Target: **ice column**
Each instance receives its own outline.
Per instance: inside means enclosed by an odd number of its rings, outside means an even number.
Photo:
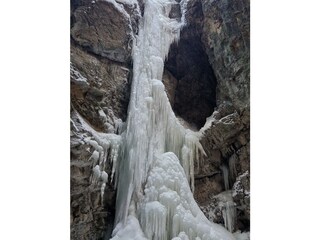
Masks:
[[[122,135],[119,158],[117,162],[115,180],[117,191],[115,228],[113,232],[113,240],[140,239],[187,239],[230,240],[234,239],[232,235],[222,227],[211,223],[206,219],[194,200],[189,184],[193,187],[194,163],[204,152],[199,141],[199,134],[186,129],[179,123],[172,110],[162,82],[162,77],[165,59],[172,42],[179,39],[180,29],[184,26],[186,0],[180,2],[182,13],[181,21],[168,18],[172,5],[177,4],[176,0],[144,0],[144,15],[140,22],[139,33],[134,42],[132,55],[133,61],[133,78],[126,127]]]
[[[123,144],[121,148],[121,155],[116,178],[117,193],[116,222],[125,221],[128,214],[129,206],[131,202],[139,202],[143,191],[142,186],[146,181],[148,171],[153,162],[154,156],[169,151],[174,152],[180,159],[191,183],[193,180],[193,161],[198,152],[202,150],[201,146],[197,137],[192,137],[192,133],[188,133],[188,140],[186,140],[187,132],[176,118],[172,110],[164,89],[162,78],[165,58],[168,53],[171,42],[179,39],[180,29],[184,24],[184,9],[182,9],[183,14],[181,23],[168,17],[172,5],[177,3],[173,0],[147,0],[145,3],[144,16],[140,23],[139,33],[134,44],[133,51],[133,79],[127,121],[127,127],[122,135],[123,139]],[[180,6],[185,6],[186,2],[182,1]]]

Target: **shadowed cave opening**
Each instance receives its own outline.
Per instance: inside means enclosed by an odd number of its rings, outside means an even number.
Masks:
[[[163,80],[171,106],[177,117],[181,118],[191,126],[191,128],[199,130],[205,123],[207,118],[212,114],[216,105],[216,90],[217,80],[209,62],[208,58],[201,40],[201,28],[197,19],[202,18],[202,8],[199,12],[199,18],[195,18],[187,26],[183,28],[179,42],[171,45],[170,50],[165,65]]]

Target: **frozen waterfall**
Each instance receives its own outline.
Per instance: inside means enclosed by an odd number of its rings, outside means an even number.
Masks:
[[[133,79],[127,120],[119,148],[119,160],[114,160],[115,166],[115,183],[117,191],[115,227],[113,231],[113,240],[144,239],[170,240],[189,239],[228,240],[235,239],[231,233],[221,226],[208,221],[194,200],[192,192],[194,188],[194,161],[198,161],[201,154],[205,154],[199,141],[198,133],[186,129],[179,123],[172,110],[162,82],[162,76],[164,68],[164,62],[171,43],[179,39],[180,29],[185,25],[185,12],[187,1],[182,0],[180,4],[182,15],[181,20],[168,18],[172,4],[178,4],[173,0],[145,0],[144,15],[140,22],[139,33],[135,40],[132,54],[133,58]],[[96,152],[93,158],[99,157]]]

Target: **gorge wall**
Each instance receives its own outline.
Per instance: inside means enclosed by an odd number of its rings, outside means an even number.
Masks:
[[[217,205],[216,195],[230,188],[236,211],[236,221],[235,230],[250,231],[250,122],[249,83],[249,24],[250,16],[249,1],[229,0],[189,0],[186,17],[188,24],[182,31],[179,43],[171,45],[163,79],[170,102],[175,113],[190,129],[202,131],[202,144],[207,156],[200,161],[199,166],[195,166],[195,198],[210,221],[224,224],[222,209]],[[131,54],[133,37],[138,31],[139,14],[135,5],[127,1],[105,1],[71,0],[71,72],[70,76],[71,98],[71,173],[71,239],[109,239],[113,228],[115,209],[115,198],[116,192],[111,181],[107,183],[101,200],[100,188],[91,183],[95,147],[85,139],[93,135],[83,120],[97,132],[112,133],[117,134],[126,118],[129,99],[132,74],[132,65]],[[171,18],[181,18],[178,7],[171,10]],[[106,170],[107,175],[112,177],[112,164],[107,161]],[[140,6],[143,15],[143,2],[139,1]],[[226,175],[229,182],[226,186]]]

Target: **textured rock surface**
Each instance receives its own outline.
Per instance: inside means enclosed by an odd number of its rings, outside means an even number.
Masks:
[[[90,179],[92,171],[93,163],[90,159],[91,154],[94,150],[91,146],[83,142],[81,136],[90,136],[90,134],[81,128],[74,114],[72,114],[72,119],[76,126],[75,128],[72,123],[71,130],[71,167],[70,171],[71,177],[71,218],[70,222],[71,226],[71,239],[102,239],[111,233],[113,226],[115,199],[115,191],[112,186],[108,184],[105,191],[103,202],[102,201],[99,186],[91,184]],[[108,172],[110,175],[110,168]]]
[[[217,90],[217,100],[218,104],[224,101],[230,101],[237,110],[248,109],[249,101],[249,69],[250,27],[250,4],[249,0],[204,0],[202,2],[204,19],[202,40],[206,47],[206,51],[217,78],[218,85]]]
[[[112,132],[113,130],[111,126],[114,125],[114,121],[119,118],[125,120],[130,91],[130,71],[127,65],[114,62],[105,58],[99,58],[87,52],[79,47],[72,45],[71,48],[71,102],[74,108],[94,126],[101,131]],[[109,117],[107,122],[99,113],[101,110]],[[87,81],[77,81],[77,76],[79,75]]]
[[[109,239],[113,228],[115,205],[115,191],[110,183],[106,185],[103,202],[101,198],[100,185],[95,185],[91,183],[93,162],[90,157],[94,151],[93,147],[82,140],[92,136],[80,123],[76,113],[80,114],[86,122],[99,132],[116,133],[118,125],[126,119],[127,109],[130,93],[131,68],[130,64],[131,46],[131,36],[137,29],[137,14],[132,6],[123,6],[130,15],[130,19],[111,3],[104,1],[93,2],[86,0],[71,1],[71,67],[70,82],[71,92],[71,161],[70,165],[71,183],[71,222],[71,239]],[[111,176],[111,162],[107,163],[106,172]]]
[[[207,154],[207,158],[202,160],[198,175],[210,176],[205,180],[198,181],[196,176],[195,189],[196,187],[195,196],[196,198],[203,207],[212,208],[212,203],[209,196],[213,193],[215,195],[225,189],[221,174],[212,175],[212,173],[218,172],[223,164],[227,167],[229,174],[228,180],[230,184],[230,190],[236,182],[237,177],[247,171],[250,172],[250,136],[247,112],[240,114],[237,111],[229,113],[233,108],[222,104],[213,114],[213,120],[209,126],[203,131],[203,135],[201,142]],[[250,216],[249,217],[250,201],[240,203],[246,206],[246,214],[243,213],[243,208],[237,208],[237,215],[242,216],[237,218],[237,227],[241,230],[249,230]],[[215,182],[215,188],[208,189],[208,182]],[[206,195],[198,194],[205,191]],[[251,180],[247,177],[248,185]],[[225,109],[230,107],[229,111]],[[246,189],[250,192],[249,188]],[[240,201],[233,200],[236,202]]]
[[[250,176],[249,171],[245,171],[242,175],[238,176],[232,190],[233,190],[233,199],[237,206],[238,210],[238,214],[237,219],[238,217],[239,228],[245,228],[249,225],[250,215]]]
[[[214,120],[206,128],[203,132],[203,136],[201,142],[208,155],[198,173],[200,175],[206,175],[211,176],[205,181],[209,181],[222,184],[221,178],[218,174],[214,175],[210,174],[220,170],[222,165],[228,166],[230,189],[235,190],[235,185],[240,186],[238,178],[247,171],[249,177],[250,167],[250,119],[249,88],[250,84],[249,67],[249,22],[250,18],[249,7],[249,1],[225,0],[202,0],[203,20],[203,27],[202,40],[211,65],[216,75],[217,83],[216,91],[217,95],[217,107],[213,115]],[[237,219],[236,228],[242,230],[250,230],[250,179],[246,176],[246,188],[247,194],[245,200],[237,194],[234,195],[236,204],[241,207],[237,208]],[[202,195],[197,194],[208,187],[202,178],[202,182],[196,180],[196,190],[195,195],[202,204],[203,207],[212,207],[212,202],[210,199],[210,190],[208,189],[206,198]],[[215,195],[219,193],[219,189],[216,185],[211,191]],[[212,218],[212,220],[219,222],[221,218]],[[224,184],[220,188],[224,189]],[[238,198],[242,198],[241,203]]]
[[[100,56],[108,58],[115,61],[124,62],[129,61],[131,53],[133,36],[133,31],[137,31],[137,22],[136,24],[137,16],[133,7],[127,6],[127,9],[131,9],[132,17],[129,16],[124,10],[122,11],[113,4],[106,1],[92,1],[76,8],[72,14],[72,22],[71,35],[75,42],[85,48],[89,51]]]

